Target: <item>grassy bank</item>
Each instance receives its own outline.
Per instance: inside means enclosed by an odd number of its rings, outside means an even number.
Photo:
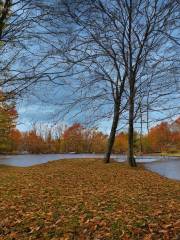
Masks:
[[[180,153],[161,153],[161,156],[164,156],[167,157],[165,156],[169,157],[167,156],[172,157],[180,157]]]
[[[0,166],[0,240],[5,239],[9,240],[16,239],[21,240],[31,239],[54,240],[58,239],[62,240],[74,239],[81,240],[100,239],[107,240],[112,239],[116,240],[141,239],[147,240],[154,239],[178,239],[178,233],[180,225],[178,210],[180,207],[180,182],[169,180],[158,175],[147,171],[141,168],[133,169],[124,164],[112,163],[108,165],[96,160],[68,160],[51,162],[42,165],[25,168],[20,168]]]

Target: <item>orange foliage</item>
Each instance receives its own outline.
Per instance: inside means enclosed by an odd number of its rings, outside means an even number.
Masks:
[[[62,139],[61,148],[63,152],[76,152],[78,153],[83,151],[83,133],[84,129],[79,123],[75,123],[70,127],[65,130],[62,136]]]
[[[20,148],[22,141],[22,136],[21,132],[17,129],[13,129],[10,131],[11,147],[11,151],[15,151],[20,150]]]
[[[104,153],[106,151],[107,141],[107,135],[105,135],[101,132],[96,131],[92,131],[91,135],[90,136],[89,140],[91,143],[91,145],[90,152],[99,153]]]
[[[150,130],[149,134],[143,137],[143,140],[145,144],[148,144],[148,148],[150,149],[150,152],[178,152],[176,151],[180,150],[180,117],[173,122],[174,123],[168,124],[167,122],[163,122],[150,129]]]
[[[15,109],[12,109],[8,112],[7,110],[6,114],[9,114],[12,118],[10,130],[8,137],[9,137],[8,143],[10,146],[7,151],[26,151],[32,153],[66,153],[70,152],[83,153],[106,153],[107,142],[108,136],[101,132],[96,129],[92,129],[86,128],[77,122],[63,131],[63,130],[58,133],[52,129],[45,130],[41,128],[38,130],[34,126],[34,129],[26,133],[22,133],[15,128],[15,121],[17,114]],[[151,128],[149,133],[142,136],[135,132],[135,148],[137,153],[139,153],[142,145],[143,153],[167,152],[174,153],[180,151],[180,117],[170,124],[166,122],[163,122]],[[126,132],[122,132],[118,134],[117,133],[113,149],[113,153],[126,154],[128,149],[128,135]],[[5,128],[9,129],[8,124]]]
[[[114,148],[113,148],[116,153],[120,153],[122,154],[127,152],[128,148],[128,134],[123,132],[122,132],[116,135],[115,145],[114,143]]]
[[[12,144],[11,135],[11,131],[15,130],[16,124],[16,120],[18,116],[15,106],[13,104],[3,101],[1,102],[0,103],[0,152],[7,152],[12,151]],[[2,98],[2,93],[0,93],[0,101]]]
[[[167,151],[168,148],[171,141],[171,133],[168,124],[169,123],[163,122],[162,123],[150,129],[150,131],[148,137],[149,141],[151,145],[151,148],[153,152],[160,152]]]
[[[33,130],[29,131],[30,132],[24,134],[23,137],[24,150],[25,150],[31,153],[43,153],[44,147],[44,142],[42,137],[37,134],[36,130]]]
[[[64,131],[64,132],[61,139],[61,151],[66,152],[74,152],[78,153],[83,152],[94,152],[98,153],[105,152],[106,144],[107,140],[107,136],[100,132],[93,129],[88,129],[77,123],[75,123]]]

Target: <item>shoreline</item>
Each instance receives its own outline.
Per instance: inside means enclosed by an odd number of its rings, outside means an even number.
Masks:
[[[72,155],[85,154],[89,155],[87,154],[97,155],[95,154],[99,155],[97,154],[102,155],[106,154],[104,153],[52,153],[54,152],[46,153],[30,153],[26,152],[26,153],[21,152],[17,152],[15,153],[0,153],[0,156],[11,156],[16,155],[14,156],[19,155],[40,155],[55,154],[59,155],[63,154],[61,155],[67,154]],[[136,155],[135,153],[136,157],[144,157],[142,156],[146,157],[151,156],[155,157],[153,156],[164,157],[180,157],[180,153],[175,153],[173,154],[169,153],[163,154],[165,153],[158,153],[160,154],[154,153],[147,153],[149,154]],[[127,155],[127,154],[116,153],[112,153],[112,155],[128,156]]]
[[[6,168],[5,167],[24,169],[28,169],[32,167],[44,166],[48,164],[53,164],[56,162],[61,162],[78,161],[83,161],[85,162],[90,160],[93,161],[97,161],[95,160],[102,162],[104,165],[103,160],[103,158],[95,158],[92,157],[88,158],[71,158],[63,159],[47,160],[46,162],[38,163],[33,165],[27,166],[22,166],[10,165],[3,163],[1,165],[1,158],[0,161],[0,167]],[[142,168],[145,170],[149,172],[154,173],[164,178],[176,181],[180,181],[180,178],[176,177],[169,177],[163,174],[162,174],[156,170],[151,169],[151,168],[147,166],[154,163],[167,163],[171,161],[167,159],[165,160],[157,160],[150,162],[137,162],[137,168],[131,168],[134,169]],[[107,164],[111,166],[113,163],[122,164],[128,167],[131,167],[128,165],[128,161],[126,160],[119,162],[112,158],[109,164]],[[179,161],[180,159],[172,159]]]

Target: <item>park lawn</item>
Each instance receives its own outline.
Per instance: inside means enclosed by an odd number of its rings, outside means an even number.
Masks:
[[[116,240],[141,239],[147,240],[154,239],[163,239],[167,240],[180,239],[178,234],[180,225],[180,182],[164,178],[155,173],[152,173],[142,168],[133,169],[122,163],[117,163],[105,164],[100,160],[67,160],[50,162],[46,164],[26,168],[10,167],[0,166],[0,240],[11,240],[15,239],[20,240],[37,239],[42,240],[57,239],[64,240],[73,239],[81,240],[86,239],[107,240],[112,239]]]

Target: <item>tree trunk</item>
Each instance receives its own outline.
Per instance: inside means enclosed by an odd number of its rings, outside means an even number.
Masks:
[[[3,3],[3,8],[1,10],[0,25],[0,40],[2,40],[3,31],[5,26],[5,23],[8,17],[9,12],[12,5],[11,0],[6,0],[4,4]]]
[[[110,162],[110,158],[112,151],[112,150],[114,144],[116,132],[118,124],[119,118],[119,104],[115,104],[114,108],[114,112],[113,121],[110,134],[108,141],[107,150],[105,159],[105,163],[109,163]]]
[[[134,156],[134,97],[132,93],[130,94],[129,107],[129,124],[128,141],[128,161],[130,166],[135,167],[136,167],[136,162]]]
[[[143,137],[143,119],[142,110],[142,106],[140,106],[140,111],[141,125],[140,139],[140,154],[143,155],[143,145],[142,141]]]
[[[134,156],[134,101],[135,91],[134,93],[135,87],[135,73],[133,70],[133,65],[132,61],[133,61],[132,41],[131,36],[132,38],[132,18],[133,4],[132,0],[130,0],[129,5],[128,11],[129,17],[128,15],[129,24],[128,29],[129,31],[128,36],[128,40],[129,50],[128,48],[129,56],[129,65],[128,63],[129,71],[129,85],[130,89],[129,104],[129,124],[128,143],[128,161],[130,166],[135,167],[136,165],[135,159]]]

